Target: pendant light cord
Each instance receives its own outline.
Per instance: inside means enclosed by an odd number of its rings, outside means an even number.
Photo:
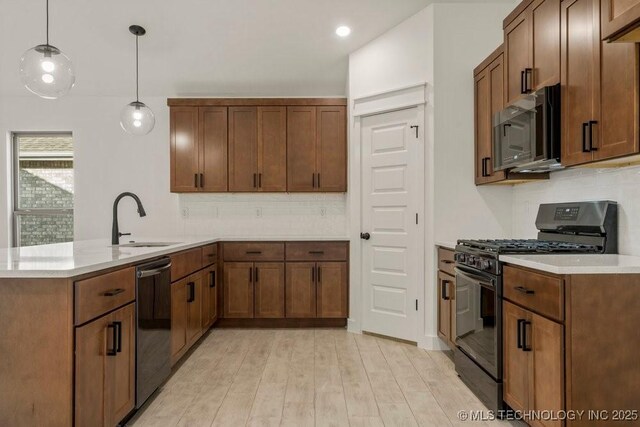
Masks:
[[[46,0],[46,44],[48,47],[49,43],[49,0]]]
[[[139,37],[140,36],[136,35],[136,102],[139,102],[139,60],[138,45],[138,41]]]

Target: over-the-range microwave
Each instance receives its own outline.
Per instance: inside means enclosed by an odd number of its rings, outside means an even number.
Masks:
[[[512,169],[512,172],[529,173],[536,173],[557,170],[562,168],[560,161],[560,142],[561,134],[560,119],[561,115],[560,84],[552,86],[548,86],[522,98],[503,110],[495,114],[493,121],[493,148],[494,170]]]

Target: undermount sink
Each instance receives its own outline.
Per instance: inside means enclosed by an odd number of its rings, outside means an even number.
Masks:
[[[134,242],[130,243],[118,245],[120,247],[141,248],[164,247],[170,246],[173,245],[180,243],[178,242]]]

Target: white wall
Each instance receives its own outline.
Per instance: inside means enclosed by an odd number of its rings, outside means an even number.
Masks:
[[[619,252],[628,255],[640,255],[640,187],[640,165],[635,167],[602,169],[580,168],[552,173],[549,181],[519,185],[514,187],[513,217],[514,237],[532,238],[536,236],[535,220],[539,203],[599,200],[611,200],[619,202]]]
[[[477,188],[473,182],[474,167],[473,152],[473,68],[502,42],[502,19],[515,7],[515,0],[491,3],[437,3],[428,7],[354,53],[350,56],[349,77],[349,93],[350,99],[423,82],[427,82],[427,95],[425,140],[426,210],[428,225],[425,231],[425,289],[420,291],[424,301],[418,340],[421,346],[431,348],[439,347],[436,330],[435,241],[452,241],[466,237],[499,237],[511,234],[512,214],[512,190],[508,187]],[[352,299],[352,312],[362,310],[358,300]],[[359,168],[352,153],[351,169]]]
[[[120,230],[139,236],[172,236],[186,233],[228,236],[280,236],[313,235],[346,236],[346,197],[342,195],[211,195],[178,195],[169,193],[169,112],[165,98],[144,98],[156,115],[156,128],[146,137],[133,137],[124,133],[119,124],[120,109],[131,99],[119,97],[80,97],[71,95],[59,100],[43,100],[34,96],[0,98],[0,243],[0,247],[8,247],[10,230],[8,226],[10,216],[9,189],[9,161],[10,133],[17,131],[72,131],[74,138],[75,172],[75,240],[109,237],[111,230],[112,202],[121,191],[132,191],[140,196],[148,214],[145,218],[138,218],[134,202],[130,199],[122,200],[120,208]],[[187,208],[188,216],[184,218],[182,208]]]

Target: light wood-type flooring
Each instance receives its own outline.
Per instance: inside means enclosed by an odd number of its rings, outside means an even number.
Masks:
[[[505,422],[491,421],[482,422],[460,421],[457,415],[458,411],[486,409],[456,375],[452,361],[444,352],[425,351],[414,346],[386,339],[350,333],[343,329],[281,329],[277,330],[213,329],[189,355],[166,383],[128,424],[136,427],[207,426],[431,426],[511,425]]]

